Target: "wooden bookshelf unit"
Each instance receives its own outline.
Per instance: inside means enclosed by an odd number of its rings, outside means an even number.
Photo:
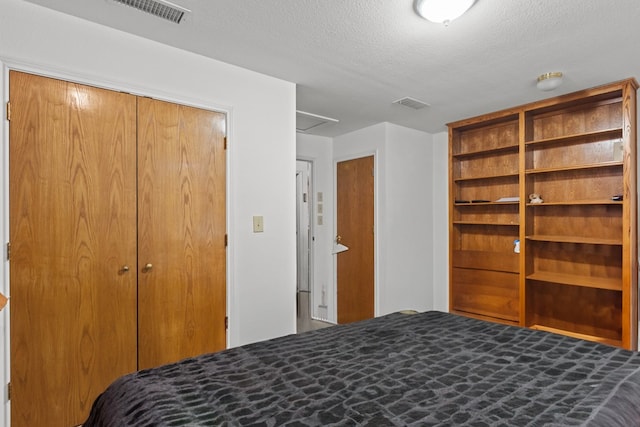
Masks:
[[[637,350],[638,299],[637,288],[637,239],[636,80],[623,81],[449,124],[450,190],[450,312],[554,332]],[[541,195],[543,203],[530,203],[528,196],[533,193]]]

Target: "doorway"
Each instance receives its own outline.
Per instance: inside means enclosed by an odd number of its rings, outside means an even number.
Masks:
[[[311,222],[311,185],[312,161],[297,160],[296,165],[296,225],[297,247],[297,255],[296,259],[297,267],[297,292],[311,292],[311,243],[312,239]]]
[[[297,332],[301,333],[311,329],[312,301],[312,243],[313,239],[311,225],[312,206],[311,193],[313,165],[311,161],[297,160],[296,165],[296,250],[297,282],[296,296]]]
[[[346,246],[347,250],[337,253],[337,318],[339,324],[347,323],[374,317],[375,273],[375,231],[374,217],[375,203],[374,194],[375,184],[374,155],[338,162],[336,170],[337,206],[336,243]]]

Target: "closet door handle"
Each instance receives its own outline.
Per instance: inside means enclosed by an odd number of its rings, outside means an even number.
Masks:
[[[128,272],[130,269],[128,265],[124,265],[121,270],[124,273]]]
[[[147,263],[144,268],[143,271],[148,272],[150,272],[152,270],[153,266],[151,263]]]

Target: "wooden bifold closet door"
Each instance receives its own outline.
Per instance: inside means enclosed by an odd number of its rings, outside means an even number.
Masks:
[[[12,426],[72,426],[83,422],[95,397],[117,377],[126,373],[225,347],[225,163],[224,142],[225,118],[222,114],[53,79],[12,71],[10,75],[10,185],[11,403]]]
[[[226,251],[224,118],[222,114],[141,97],[138,102],[138,223],[139,309],[138,368],[143,369],[179,360],[186,357],[223,349],[226,345],[225,315],[226,285],[225,257]]]

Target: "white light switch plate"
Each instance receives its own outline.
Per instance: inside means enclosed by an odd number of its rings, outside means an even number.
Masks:
[[[264,232],[264,227],[263,216],[253,216],[253,232],[256,233],[260,232]]]

